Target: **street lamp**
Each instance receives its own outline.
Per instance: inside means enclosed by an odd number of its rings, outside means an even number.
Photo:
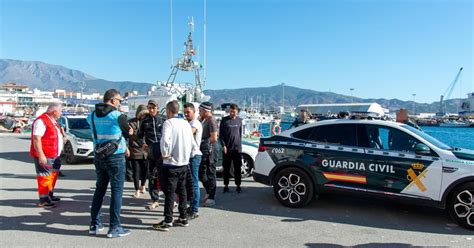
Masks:
[[[415,98],[416,94],[414,93],[412,94],[413,98],[413,115],[416,115],[416,107]]]
[[[283,113],[285,111],[284,100],[284,85],[286,84],[282,83],[281,86],[282,84],[282,105]]]
[[[353,94],[354,88],[350,88],[351,94],[351,100],[353,104],[354,102]]]

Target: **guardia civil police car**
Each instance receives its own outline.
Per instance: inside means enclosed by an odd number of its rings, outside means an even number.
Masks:
[[[65,145],[61,155],[65,157],[67,164],[72,164],[77,162],[81,159],[89,159],[94,157],[93,150],[92,132],[89,125],[86,120],[87,116],[83,115],[63,115],[59,120],[59,124],[63,127],[67,141]]]
[[[340,191],[361,193],[373,196],[384,196],[406,201],[411,200],[415,203],[434,206],[447,209],[454,220],[465,228],[474,229],[474,151],[448,146],[423,132],[404,124],[386,121],[370,120],[328,120],[300,126],[276,136],[261,139],[253,176],[255,181],[273,186],[274,193],[279,202],[288,207],[301,207],[309,203],[316,193]]]

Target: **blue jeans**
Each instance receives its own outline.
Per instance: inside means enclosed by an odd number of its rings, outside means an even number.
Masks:
[[[96,168],[96,173],[97,177],[96,186],[92,202],[91,211],[91,225],[99,225],[101,222],[101,209],[104,197],[106,193],[109,182],[111,186],[110,215],[110,223],[109,228],[112,229],[120,226],[120,216],[122,201],[126,168],[124,154],[115,154],[104,159],[94,158],[94,164]]]
[[[202,156],[200,155],[196,155],[190,159],[190,166],[193,182],[193,191],[194,195],[192,203],[192,211],[196,213],[198,212],[200,200],[199,178],[199,170]]]

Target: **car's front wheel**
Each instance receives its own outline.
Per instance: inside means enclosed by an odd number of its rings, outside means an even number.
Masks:
[[[450,195],[448,202],[448,211],[453,220],[454,220],[461,226],[468,229],[474,230],[474,182],[470,182],[461,185],[454,190]]]
[[[311,201],[314,195],[314,189],[313,184],[310,177],[302,170],[298,168],[293,167],[281,170],[274,179],[273,184],[273,190],[275,195],[279,202],[288,207],[296,208],[305,206]]]
[[[241,154],[241,159],[242,163],[241,170],[241,177],[244,178],[251,176],[253,172],[254,166],[252,158],[249,155],[245,154]],[[233,163],[231,164],[230,173],[231,177],[234,177],[234,170]]]
[[[77,163],[77,159],[74,155],[72,144],[69,142],[67,142],[64,148],[64,155],[65,159],[68,164],[73,164]]]

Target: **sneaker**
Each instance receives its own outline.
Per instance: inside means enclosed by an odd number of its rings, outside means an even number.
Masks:
[[[173,227],[173,223],[168,223],[163,220],[163,221],[159,222],[161,223],[155,224],[153,225],[152,228],[159,231],[169,231],[169,228],[172,227]]]
[[[102,223],[98,225],[91,225],[89,228],[89,234],[91,235],[95,235],[100,234],[98,233],[104,230],[104,227]]]
[[[188,218],[191,220],[193,220],[199,217],[199,212],[192,212],[188,214]]]
[[[177,208],[179,205],[177,202],[174,202],[173,209]]]
[[[205,207],[211,207],[215,206],[215,200],[211,199],[207,199],[205,203],[204,204]]]
[[[52,208],[56,207],[56,204],[50,201],[46,202],[43,202],[38,204],[37,206],[39,207],[48,208]]]
[[[146,206],[145,208],[150,210],[153,209],[157,208],[159,206],[159,202],[157,201],[156,201],[152,203],[151,204]]]
[[[61,199],[60,198],[55,196],[52,196],[50,197],[51,201],[55,202],[59,202]]]
[[[173,225],[178,226],[185,227],[189,226],[189,223],[187,219],[186,218],[182,219],[183,218],[178,218],[178,219],[174,221]]]
[[[223,193],[225,193],[229,192],[229,187],[227,186],[226,185],[223,189]]]
[[[239,186],[238,185],[236,189],[237,193],[241,193],[242,191],[241,187]]]
[[[131,233],[130,230],[126,229],[122,227],[117,227],[113,229],[108,230],[107,236],[108,238],[112,238],[123,237],[129,235]]]
[[[133,198],[140,198],[140,191],[138,190],[133,194]]]

